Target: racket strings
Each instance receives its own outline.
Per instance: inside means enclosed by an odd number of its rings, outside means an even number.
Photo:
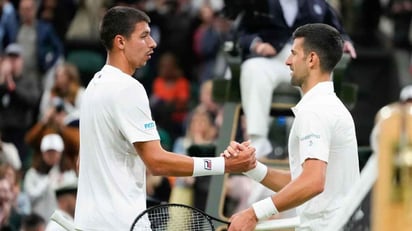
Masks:
[[[160,207],[157,209],[152,210],[148,213],[148,217],[150,221],[150,225],[145,225],[146,228],[141,228],[144,226],[138,223],[137,223],[134,230],[150,231],[213,231],[213,227],[211,222],[204,214],[200,213],[195,210],[189,209],[185,207],[172,206],[170,207]]]

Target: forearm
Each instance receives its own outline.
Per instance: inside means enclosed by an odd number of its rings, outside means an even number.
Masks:
[[[285,170],[276,169],[272,168],[268,168],[268,170],[267,174],[263,180],[260,183],[270,189],[276,192],[280,191],[283,188],[288,184],[289,184],[291,180],[291,176],[289,171]]]
[[[323,187],[320,187],[316,180],[317,179],[310,179],[309,177],[301,176],[296,179],[292,181],[284,187],[274,195],[273,194],[272,199],[276,207],[280,211],[284,211],[293,208],[302,204],[317,195],[323,191]]]
[[[147,161],[146,165],[151,173],[156,176],[193,176],[193,169],[194,163],[193,158],[183,155],[176,154],[171,152],[161,151],[164,153],[155,154],[159,157],[152,158]]]

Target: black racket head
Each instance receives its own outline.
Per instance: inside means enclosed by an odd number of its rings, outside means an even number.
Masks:
[[[210,216],[198,209],[190,206],[179,204],[161,204],[149,208],[137,216],[132,225],[130,231],[214,231],[214,226],[212,220],[216,220],[223,223],[228,224],[227,222]]]

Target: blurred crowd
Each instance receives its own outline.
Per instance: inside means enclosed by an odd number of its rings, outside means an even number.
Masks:
[[[150,99],[153,117],[157,124],[163,148],[187,155],[214,153],[222,121],[222,105],[214,101],[212,95],[213,79],[221,75],[221,66],[225,65],[221,55],[223,42],[231,38],[232,21],[222,14],[226,1],[219,0],[0,0],[0,201],[0,230],[56,230],[48,222],[53,210],[59,209],[74,217],[75,191],[77,170],[76,165],[79,147],[79,111],[84,90],[95,71],[99,70],[105,62],[105,52],[98,38],[99,20],[107,9],[116,5],[132,6],[145,11],[151,18],[151,32],[158,45],[153,57],[145,67],[133,74],[145,87]],[[365,43],[365,36],[375,36],[379,49],[394,51],[393,64],[396,70],[392,76],[385,76],[396,82],[395,88],[386,90],[396,92],[375,104],[372,114],[390,101],[397,100],[401,88],[412,83],[410,24],[412,13],[412,0],[380,0],[346,1],[330,0],[332,4],[341,14],[344,24],[358,49],[359,59],[348,67],[348,79],[360,84],[358,103],[362,105],[365,83],[358,79],[368,77],[356,75],[358,66],[364,67],[362,63],[362,55],[367,56],[371,43]],[[167,201],[186,203],[204,209],[209,180],[205,179],[155,177],[148,174],[148,195],[154,202]],[[373,117],[357,119],[356,113],[361,113],[355,106],[354,113],[355,123],[373,123]],[[360,20],[374,33],[361,34]],[[354,12],[368,19],[353,17]],[[176,198],[177,191],[186,196]],[[241,203],[245,198],[238,196],[237,200]],[[191,189],[185,195],[183,189]],[[367,9],[371,14],[361,12]],[[249,139],[244,135],[241,139]]]

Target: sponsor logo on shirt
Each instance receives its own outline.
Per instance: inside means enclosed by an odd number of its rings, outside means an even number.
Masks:
[[[300,137],[300,141],[302,141],[313,138],[316,139],[320,139],[320,135],[314,134],[310,134],[305,136],[301,138]]]
[[[211,170],[212,168],[212,161],[208,159],[204,160],[204,169],[207,170]]]
[[[155,128],[155,124],[152,120],[152,122],[149,122],[144,124],[144,128],[145,130],[154,129]]]

